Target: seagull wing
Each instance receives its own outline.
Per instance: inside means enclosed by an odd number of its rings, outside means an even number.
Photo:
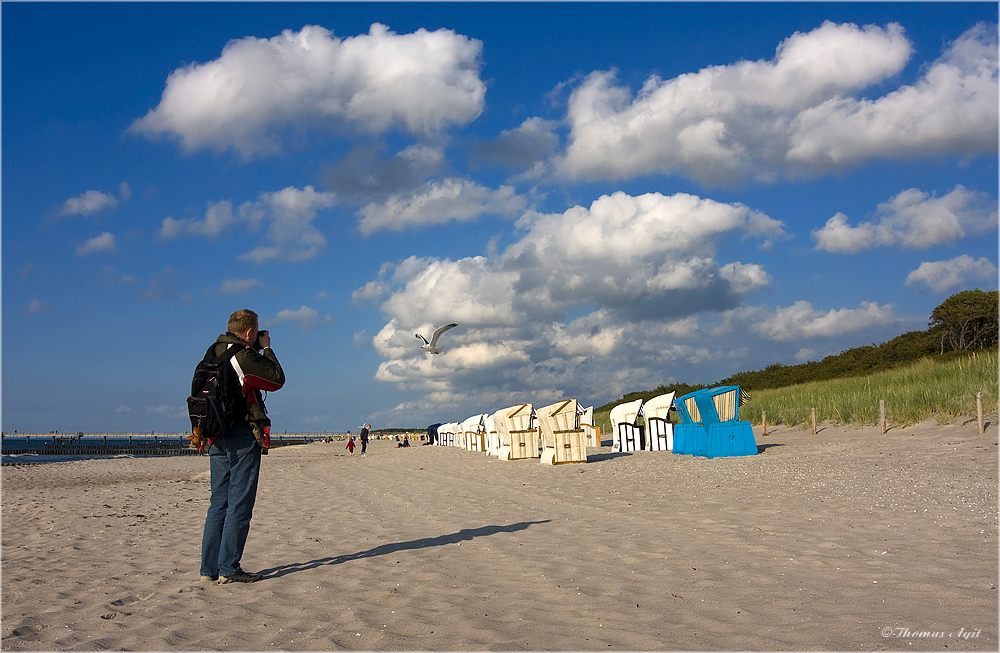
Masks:
[[[441,334],[448,330],[457,326],[457,323],[454,323],[443,326],[437,328],[433,333],[430,343],[429,343],[432,347],[435,346]]]
[[[429,344],[426,338],[419,334],[415,334],[415,337],[422,340],[423,341],[425,345]]]

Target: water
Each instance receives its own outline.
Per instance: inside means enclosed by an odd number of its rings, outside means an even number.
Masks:
[[[98,454],[92,455],[80,454],[76,455],[68,454],[53,455],[41,454],[4,454],[0,456],[3,465],[14,464],[34,464],[77,461],[85,460],[124,458],[133,458],[138,456],[127,454]]]
[[[186,435],[81,435],[77,436],[49,435],[9,436],[5,434],[2,438],[2,464],[13,464],[62,462],[80,460],[159,456],[200,455],[190,447]],[[271,436],[272,448],[285,445],[302,444],[326,437],[317,435]]]

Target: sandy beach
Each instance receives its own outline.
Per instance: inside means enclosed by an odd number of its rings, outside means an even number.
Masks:
[[[260,490],[243,566],[267,575],[261,583],[220,585],[199,581],[200,540],[209,492],[208,459],[198,457],[95,460],[2,468],[2,649],[12,650],[998,650],[997,425],[980,435],[974,422],[963,426],[927,424],[889,430],[823,425],[817,436],[799,428],[770,427],[767,437],[755,429],[760,455],[710,460],[661,452],[614,453],[609,446],[589,449],[589,463],[543,466],[536,460],[505,461],[452,448],[372,441],[367,458],[349,455],[342,442],[281,448],[264,458]]]

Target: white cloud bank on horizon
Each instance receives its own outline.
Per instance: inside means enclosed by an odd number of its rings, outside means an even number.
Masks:
[[[475,119],[483,111],[486,86],[479,77],[481,42],[445,29],[430,32],[422,28],[410,34],[398,34],[375,22],[366,34],[341,39],[322,26],[308,25],[297,32],[288,29],[269,40],[250,36],[228,42],[218,59],[177,69],[169,75],[160,103],[130,127],[131,132],[151,137],[169,135],[178,138],[182,147],[189,151],[205,147],[220,150],[233,148],[246,159],[281,151],[281,136],[289,126],[299,129],[310,126],[336,130],[352,129],[378,135],[396,127],[418,135],[435,133],[453,125],[464,125]]]
[[[959,184],[947,195],[936,197],[914,188],[903,191],[877,207],[878,222],[862,222],[852,228],[846,216],[840,213],[829,219],[823,227],[811,233],[819,251],[854,253],[878,246],[898,245],[913,249],[925,248],[975,235],[981,235],[997,228],[998,213],[995,202],[985,193],[971,192]]]
[[[881,158],[909,159],[946,154],[974,155],[996,151],[998,130],[997,26],[977,25],[954,41],[940,58],[925,67],[921,79],[873,100],[854,96],[902,71],[914,51],[898,23],[882,27],[827,23],[807,33],[796,33],[778,45],[774,59],[714,66],[666,80],[651,76],[633,99],[630,89],[617,85],[613,71],[594,71],[570,95],[567,117],[571,130],[565,154],[555,161],[557,172],[568,179],[626,179],[648,174],[681,174],[708,186],[733,185],[749,180],[760,182],[820,174]]]

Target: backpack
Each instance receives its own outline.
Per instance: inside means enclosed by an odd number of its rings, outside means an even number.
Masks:
[[[218,343],[214,343],[208,349],[202,361],[197,364],[192,380],[191,395],[187,399],[189,415],[192,426],[191,447],[201,450],[207,449],[211,441],[227,432],[233,426],[246,418],[246,399],[242,392],[241,384],[231,361],[234,356],[245,348],[235,345],[228,347],[222,355],[217,356],[213,353]]]

